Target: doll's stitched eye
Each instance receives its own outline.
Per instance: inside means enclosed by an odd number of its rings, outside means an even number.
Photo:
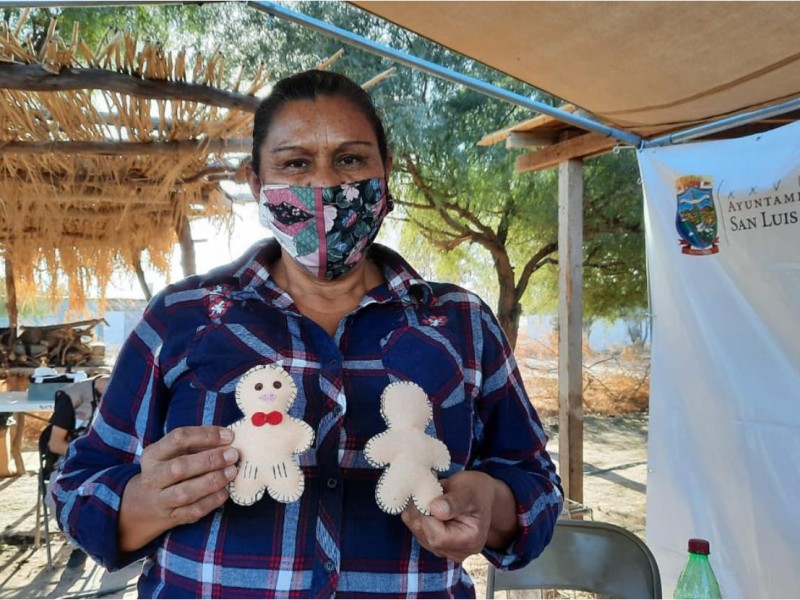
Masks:
[[[275,389],[279,389],[282,387],[282,383],[279,381],[275,381],[274,383],[273,381],[273,386]]]
[[[263,388],[263,384],[261,383],[256,383],[255,386],[255,390],[257,391],[261,391]]]

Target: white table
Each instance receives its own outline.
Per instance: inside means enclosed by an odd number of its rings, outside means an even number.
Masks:
[[[34,411],[47,411],[52,412],[54,408],[54,400],[31,401],[27,400],[27,391],[13,391],[9,392],[0,392],[0,412],[26,413]]]
[[[0,412],[9,412],[14,413],[16,424],[12,434],[10,452],[15,464],[16,475],[21,475],[25,473],[25,468],[21,450],[26,414],[34,412],[52,412],[54,408],[54,400],[32,401],[27,401],[27,391],[12,391],[10,392],[0,392]],[[8,466],[0,463],[0,477],[12,475],[8,470]],[[42,418],[37,415],[31,415],[37,418]]]

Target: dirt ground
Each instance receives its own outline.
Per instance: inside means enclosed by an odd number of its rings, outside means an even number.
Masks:
[[[649,389],[649,355],[630,348],[597,354],[584,347],[584,504],[590,511],[586,517],[623,526],[643,538],[645,533],[647,462],[647,405]],[[30,472],[24,477],[0,479],[0,598],[97,597],[97,589],[109,589],[108,597],[135,597],[135,590],[125,587],[136,580],[136,566],[111,577],[92,563],[79,577],[63,569],[70,550],[68,544],[57,535],[53,570],[48,570],[44,548],[33,549],[33,511],[30,500],[35,497],[35,446],[43,423],[27,418],[25,434],[26,463]],[[516,355],[527,390],[549,436],[548,450],[557,463],[558,456],[557,344],[530,340],[523,337],[518,342]],[[466,560],[465,566],[475,580],[478,599],[485,596],[486,561],[479,555]]]

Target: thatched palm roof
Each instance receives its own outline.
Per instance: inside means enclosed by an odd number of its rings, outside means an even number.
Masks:
[[[251,82],[238,81],[231,90],[222,89],[225,64],[219,55],[207,57],[165,53],[158,45],[139,42],[131,33],[119,32],[107,37],[98,49],[89,49],[75,29],[68,38],[60,36],[54,21],[39,52],[19,38],[21,23],[12,32],[0,23],[0,249],[6,262],[7,284],[16,282],[22,299],[46,284],[54,296],[66,292],[56,284],[58,271],[68,280],[71,303],[81,306],[89,283],[97,283],[102,292],[114,268],[138,270],[141,252],[147,249],[152,265],[166,271],[175,241],[183,241],[185,250],[191,251],[188,222],[197,216],[223,217],[229,209],[219,185],[221,179],[232,178],[237,165],[225,159],[226,151],[249,151],[253,112],[259,100],[254,95],[267,84],[268,74],[260,67]]]

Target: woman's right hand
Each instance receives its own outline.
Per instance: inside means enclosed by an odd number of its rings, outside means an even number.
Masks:
[[[168,530],[179,525],[195,522],[222,505],[228,499],[227,484],[235,478],[238,453],[230,444],[233,439],[233,432],[225,428],[213,426],[179,427],[143,450],[141,460],[141,472],[132,478],[126,486],[122,497],[119,519],[119,549],[123,552],[135,551]]]

